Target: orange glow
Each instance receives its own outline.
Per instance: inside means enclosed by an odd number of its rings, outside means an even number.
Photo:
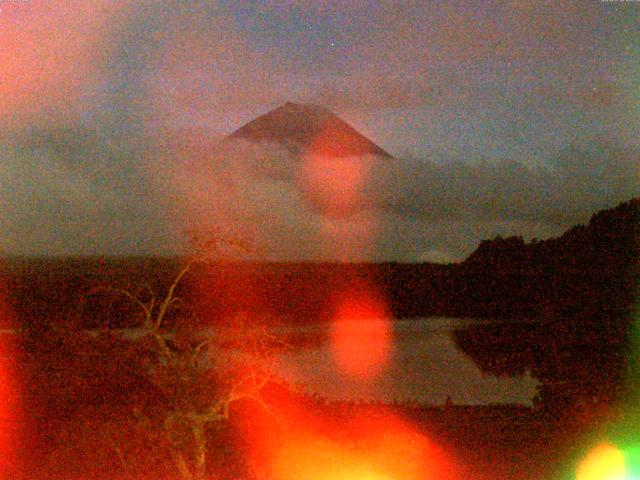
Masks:
[[[19,393],[15,373],[15,354],[14,335],[6,332],[13,327],[12,316],[0,291],[0,330],[4,331],[0,335],[0,478],[9,478],[11,472],[15,472],[16,466],[17,443],[20,430],[18,426],[22,424],[19,414]]]
[[[363,287],[351,291],[338,302],[335,317],[332,324],[331,337],[331,342],[334,358],[340,371],[346,374],[363,379],[373,378],[388,362],[391,348],[392,334],[386,304],[381,295],[374,289],[370,287]]]
[[[304,157],[300,178],[301,187],[310,204],[324,214],[336,218],[347,217],[364,208],[362,193],[371,165],[371,160],[366,157],[328,157],[317,153],[313,153]]]
[[[300,172],[300,186],[308,201],[317,209],[324,214],[334,217],[347,217],[367,207],[364,197],[364,188],[370,177],[375,157],[367,151],[366,139],[352,133],[341,126],[328,122],[313,140],[305,153]]]
[[[627,480],[624,453],[614,446],[606,443],[599,445],[591,451],[579,465],[576,474],[576,480]]]
[[[324,256],[343,261],[352,261],[359,258],[370,258],[375,249],[374,239],[380,222],[378,214],[375,208],[375,195],[371,183],[376,162],[383,161],[371,149],[367,139],[348,127],[330,120],[326,122],[308,145],[301,157],[301,163],[297,172],[297,185],[304,199],[320,215],[321,237],[318,244],[322,246]]]
[[[250,445],[252,469],[261,476],[278,480],[409,480],[415,479],[444,480],[455,480],[460,474],[452,455],[446,453],[442,448],[395,416],[379,410],[365,412],[356,418],[327,420],[295,406],[287,405],[285,414],[281,414],[285,409],[278,409],[268,425],[263,423],[258,429],[254,420],[251,425]]]

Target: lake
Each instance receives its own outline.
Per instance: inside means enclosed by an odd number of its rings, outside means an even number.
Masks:
[[[416,403],[427,405],[444,405],[449,397],[454,404],[465,405],[477,405],[501,403],[531,405],[539,382],[528,374],[515,377],[498,377],[484,373],[475,364],[456,344],[453,338],[453,330],[483,324],[493,324],[494,320],[435,317],[422,317],[406,319],[394,319],[391,323],[390,348],[388,361],[378,374],[365,380],[342,373],[338,367],[330,341],[331,323],[320,323],[280,326],[274,333],[285,339],[295,337],[297,346],[291,350],[275,354],[274,363],[275,373],[310,394],[314,394],[332,400]],[[356,343],[367,334],[367,320],[359,320],[363,325],[350,332],[355,339],[343,339],[345,343]],[[131,340],[146,334],[146,329],[126,329],[120,331]],[[215,335],[216,328],[210,326],[202,335]]]
[[[444,318],[415,318],[394,320],[391,325],[392,348],[386,366],[374,377],[363,381],[340,372],[333,355],[328,333],[329,324],[320,324],[286,327],[298,336],[319,339],[319,341],[311,341],[294,351],[280,354],[276,360],[276,372],[292,383],[302,387],[309,393],[314,393],[332,400],[353,400],[395,402],[415,402],[435,405],[444,404],[449,396],[454,404],[469,404],[512,403],[531,405],[538,382],[528,374],[513,378],[499,378],[484,373],[456,345],[452,335],[453,329],[478,324],[483,320]],[[353,335],[366,333],[366,325],[361,330]]]

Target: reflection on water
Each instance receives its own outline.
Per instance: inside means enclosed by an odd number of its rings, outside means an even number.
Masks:
[[[528,375],[512,378],[499,378],[485,374],[457,347],[452,337],[453,329],[478,324],[481,320],[442,318],[395,319],[392,330],[393,342],[390,361],[387,366],[377,377],[364,381],[340,374],[332,354],[327,334],[328,324],[321,324],[287,327],[285,333],[295,335],[301,346],[293,351],[280,354],[277,360],[277,372],[290,382],[303,387],[310,393],[314,393],[332,400],[356,400],[392,402],[417,402],[423,404],[444,404],[448,397],[457,404],[517,403],[530,405],[538,382]],[[366,320],[360,329],[353,335],[367,335]]]

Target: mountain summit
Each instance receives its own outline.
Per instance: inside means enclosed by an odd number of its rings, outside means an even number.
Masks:
[[[297,153],[306,154],[314,154],[332,157],[375,155],[386,158],[393,158],[392,156],[330,111],[324,107],[312,104],[298,104],[289,102],[256,118],[229,135],[226,140],[244,139],[256,142],[272,142],[281,144]]]

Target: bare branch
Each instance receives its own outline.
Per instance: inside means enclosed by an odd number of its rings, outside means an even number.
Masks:
[[[91,289],[87,292],[87,296],[91,296],[97,293],[102,292],[108,292],[125,296],[131,300],[136,304],[141,307],[146,317],[152,315],[149,306],[147,305],[135,295],[129,291],[123,288],[119,288],[108,286],[99,286]]]
[[[205,340],[197,345],[194,349],[190,358],[189,363],[191,366],[195,366],[195,363],[203,348],[211,344],[211,340]]]
[[[195,314],[195,307],[178,295],[181,282],[197,263],[207,264],[215,258],[251,251],[245,243],[214,236],[204,242],[200,240],[194,255],[183,262],[166,290],[156,292],[147,282],[138,291],[122,288],[102,287],[98,289],[123,295],[139,307],[144,314],[145,341],[150,341],[150,348],[145,343],[145,366],[152,382],[164,392],[170,392],[160,418],[149,412],[147,428],[155,427],[168,444],[174,466],[182,480],[203,480],[206,472],[206,429],[216,422],[223,422],[229,419],[230,406],[237,401],[248,398],[277,419],[277,415],[262,396],[262,390],[272,382],[277,381],[268,362],[274,349],[289,346],[277,335],[272,334],[265,325],[256,325],[239,316],[211,338],[198,336],[188,331],[183,339],[179,331],[174,338],[168,336],[166,324],[168,313],[180,315],[181,320],[186,315]],[[215,343],[218,355],[210,363],[200,362],[206,349]],[[127,465],[120,449],[115,448],[124,469]],[[214,390],[204,382],[215,380]]]
[[[160,309],[156,317],[155,322],[155,328],[156,330],[160,328],[165,315],[171,303],[173,302],[175,291],[182,279],[189,271],[197,260],[198,259],[192,258],[184,265],[174,279],[163,301],[160,305]]]

